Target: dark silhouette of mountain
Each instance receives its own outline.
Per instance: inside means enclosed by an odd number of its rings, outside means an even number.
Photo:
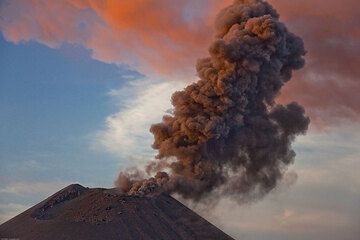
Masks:
[[[169,195],[149,196],[133,196],[123,195],[117,189],[86,188],[77,184],[73,184],[59,191],[47,199],[6,222],[0,225],[0,238],[17,238],[21,240],[64,240],[83,239],[94,240],[104,239],[109,240],[113,239],[122,240],[183,240],[232,240],[230,237]]]

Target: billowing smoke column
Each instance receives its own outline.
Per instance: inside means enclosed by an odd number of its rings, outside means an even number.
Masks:
[[[147,166],[147,174],[157,174],[147,180],[137,171],[120,173],[116,185],[125,192],[129,194],[177,193],[187,198],[197,201],[210,196],[226,196],[233,197],[239,201],[244,201],[262,196],[272,190],[282,178],[287,166],[293,162],[295,154],[290,146],[296,135],[306,133],[310,120],[305,116],[303,107],[294,102],[285,106],[276,104],[274,101],[284,83],[290,80],[293,70],[303,68],[305,51],[302,40],[287,30],[283,23],[279,22],[279,15],[269,4],[261,0],[236,0],[233,4],[220,12],[216,20],[216,38],[209,48],[210,57],[199,59],[196,67],[200,80],[173,94],[172,99],[174,110],[171,115],[165,115],[161,123],[152,125],[150,131],[154,134],[155,140],[153,146],[158,152],[157,159]]]

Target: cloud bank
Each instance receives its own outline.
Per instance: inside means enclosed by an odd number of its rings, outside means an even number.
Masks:
[[[2,1],[0,7],[0,30],[7,40],[16,43],[32,40],[40,42],[50,47],[57,47],[65,42],[81,45],[93,51],[93,57],[105,62],[126,64],[147,74],[168,74],[169,78],[174,80],[174,76],[193,76],[195,71],[193,65],[197,57],[202,55],[211,40],[211,26],[217,11],[233,1],[201,0],[197,1],[183,0],[176,1],[162,0],[135,1],[131,0],[117,1],[108,0],[104,1],[85,0],[43,1],[12,0],[14,1]],[[283,19],[296,33],[304,38],[307,54],[308,65],[295,76],[297,80],[288,85],[282,92],[280,102],[286,102],[290,97],[305,105],[314,123],[320,126],[325,126],[345,120],[358,120],[360,116],[359,97],[359,85],[360,35],[358,27],[360,20],[360,2],[355,0],[334,1],[308,0],[271,0],[270,2],[281,14]],[[193,80],[185,78],[186,81]]]

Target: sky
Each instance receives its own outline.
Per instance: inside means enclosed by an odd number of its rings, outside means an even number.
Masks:
[[[151,147],[153,137],[148,130],[151,124],[160,121],[162,116],[171,108],[170,99],[171,94],[197,79],[194,66],[197,58],[206,56],[207,47],[213,38],[213,22],[217,12],[233,1],[199,0],[168,0],[124,1],[68,0],[52,1],[2,0],[0,6],[0,223],[7,220],[69,184],[76,182],[89,187],[111,187],[119,171],[128,167],[143,165],[156,154]],[[210,211],[203,205],[188,205],[236,239],[300,239],[331,239],[358,240],[360,235],[360,121],[359,69],[360,57],[360,2],[353,0],[336,1],[332,0],[269,0],[290,30],[303,38],[307,51],[305,68],[297,72],[276,100],[282,104],[295,100],[304,106],[311,119],[311,125],[307,135],[297,138],[294,146],[297,156],[294,164],[289,168],[282,184],[262,200],[240,206],[225,198]]]

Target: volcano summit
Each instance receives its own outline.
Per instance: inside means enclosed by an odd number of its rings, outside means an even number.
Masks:
[[[141,240],[161,239],[168,240],[174,239],[179,240],[184,239],[188,240],[203,239],[229,240],[233,239],[169,195],[145,196],[130,196],[122,194],[117,189],[87,188],[77,184],[73,184],[63,189],[31,208],[6,222],[0,226],[0,238],[18,238],[22,240],[46,240],[85,239],[90,240],[94,239]]]

